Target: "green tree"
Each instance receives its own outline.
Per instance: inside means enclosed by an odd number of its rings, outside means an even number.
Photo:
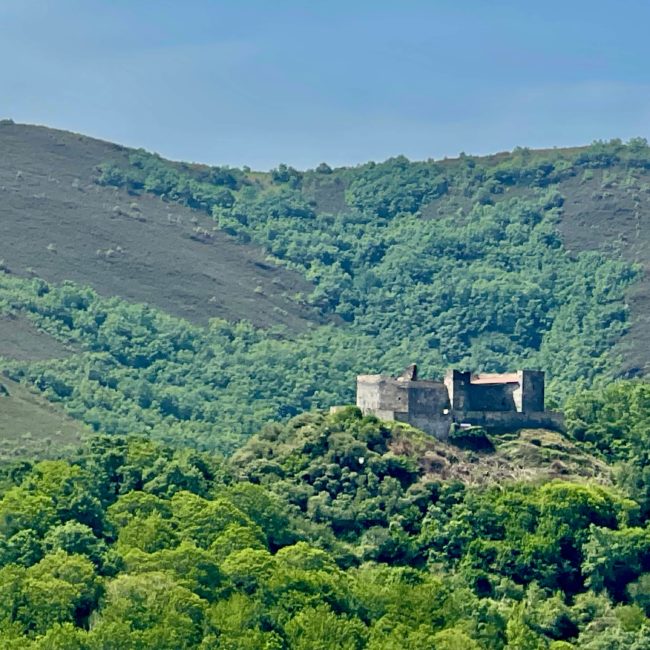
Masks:
[[[325,605],[312,608],[308,608],[302,611],[289,621],[285,627],[285,632],[290,645],[297,650],[308,650],[338,648],[346,650],[359,650],[364,646],[367,633],[366,628],[361,621],[352,618],[337,616]]]
[[[165,573],[151,572],[138,575],[122,574],[107,584],[104,604],[90,635],[91,647],[154,648],[161,650],[181,650],[195,648],[202,639],[202,629],[207,603],[189,590],[179,585]]]

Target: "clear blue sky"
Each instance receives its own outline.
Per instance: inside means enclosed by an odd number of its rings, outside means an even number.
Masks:
[[[63,128],[154,151],[171,158],[267,169],[283,161],[303,169],[325,161],[339,166],[404,154],[413,159],[499,151],[518,145],[536,147],[573,145],[614,137],[650,136],[650,3],[646,0],[447,1],[277,0],[0,0],[0,117]]]

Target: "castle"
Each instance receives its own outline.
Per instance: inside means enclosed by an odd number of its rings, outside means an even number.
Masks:
[[[564,430],[563,414],[544,410],[544,371],[524,370],[502,374],[473,374],[456,370],[448,370],[443,381],[423,380],[418,378],[416,365],[412,364],[398,377],[379,375],[358,375],[357,380],[357,405],[364,414],[373,414],[384,420],[405,422],[443,440],[447,438],[452,427],[480,426],[491,432],[513,431],[522,428],[541,428]]]

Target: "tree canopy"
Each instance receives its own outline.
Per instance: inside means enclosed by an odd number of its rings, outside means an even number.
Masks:
[[[415,455],[397,452],[395,443],[423,434],[399,424],[387,425],[352,408],[332,415],[302,414],[285,424],[273,424],[254,437],[230,460],[204,452],[175,450],[140,436],[93,436],[74,458],[3,467],[0,479],[0,637],[7,648],[258,648],[297,649],[471,648],[478,649],[533,648],[645,648],[650,640],[649,608],[650,542],[646,516],[623,480],[612,485],[572,480],[496,483],[479,486],[435,479]],[[581,419],[584,427],[597,427],[597,415]],[[622,429],[619,439],[628,442],[631,434]]]

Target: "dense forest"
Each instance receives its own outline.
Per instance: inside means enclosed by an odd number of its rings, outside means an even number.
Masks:
[[[93,171],[95,187],[189,208],[198,216],[189,236],[209,247],[216,231],[264,249],[270,261],[302,276],[309,290],[287,298],[318,316],[297,328],[214,318],[203,324],[73,282],[49,281],[0,262],[0,320],[37,338],[57,354],[0,358],[0,410],[16,386],[39,393],[42,402],[88,426],[83,444],[32,444],[41,432],[29,430],[29,455],[16,443],[0,464],[0,636],[2,647],[74,650],[217,648],[231,649],[594,650],[650,650],[650,385],[642,379],[621,379],[621,341],[633,325],[628,295],[645,273],[618,241],[607,248],[569,248],[561,233],[566,183],[597,188],[600,202],[615,188],[636,205],[650,192],[650,147],[638,139],[571,150],[516,151],[488,158],[411,162],[401,157],[351,168],[298,171],[282,164],[270,173],[171,162],[140,150]],[[352,404],[356,373],[397,371],[413,360],[431,377],[449,367],[496,372],[528,365],[548,371],[547,404],[564,409],[568,432],[523,431],[495,437],[478,428],[456,433],[444,444],[408,427],[365,417],[352,405],[327,415],[328,406]],[[114,220],[143,218],[136,202]]]
[[[650,647],[650,533],[647,528],[648,492],[628,479],[649,443],[650,400],[648,384],[623,381],[606,390],[586,392],[572,400],[568,409],[570,430],[587,450],[621,464],[615,479],[601,483],[568,481],[491,483],[472,487],[457,481],[440,481],[423,471],[416,456],[395,453],[395,443],[419,435],[404,425],[387,425],[351,407],[333,415],[302,414],[283,424],[268,425],[229,460],[207,453],[169,448],[142,436],[97,436],[70,459],[7,464],[0,475],[0,630],[4,648],[119,649],[157,648],[303,649],[326,648],[394,650],[543,649],[639,650]],[[623,404],[638,405],[615,423],[608,415]]]

